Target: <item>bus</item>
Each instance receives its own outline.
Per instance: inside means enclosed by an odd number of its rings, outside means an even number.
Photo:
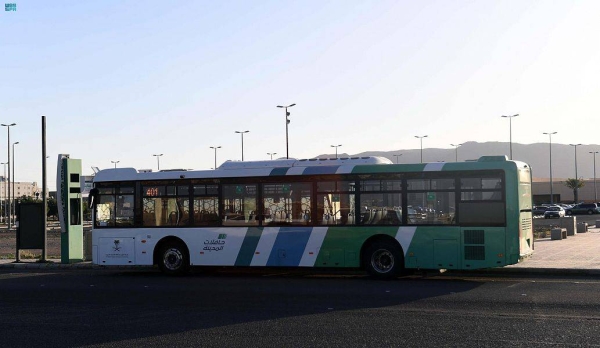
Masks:
[[[383,157],[360,157],[329,159],[284,159],[264,161],[227,161],[215,170],[165,170],[157,172],[139,171],[132,168],[104,169],[95,174],[89,198],[93,211],[92,258],[96,265],[156,265],[165,273],[175,275],[186,273],[191,266],[290,267],[362,268],[375,278],[393,278],[410,269],[433,270],[471,270],[516,264],[533,253],[531,167],[523,162],[508,160],[506,156],[484,156],[474,161],[407,164],[395,164]]]

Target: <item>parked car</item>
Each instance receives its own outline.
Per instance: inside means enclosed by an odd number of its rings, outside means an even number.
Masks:
[[[553,218],[557,218],[564,217],[565,215],[565,211],[562,207],[558,206],[550,206],[544,213],[544,218],[546,219]]]
[[[534,216],[539,216],[544,215],[545,211],[549,208],[545,206],[534,206],[532,210],[533,217]]]
[[[568,215],[585,214],[600,214],[600,206],[596,203],[580,203],[566,210],[566,214]]]

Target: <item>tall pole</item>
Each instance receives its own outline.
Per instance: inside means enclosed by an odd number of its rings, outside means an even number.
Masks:
[[[288,125],[290,122],[289,118],[290,114],[287,109],[292,107],[296,105],[297,104],[293,103],[291,105],[285,106],[278,105],[277,107],[280,108],[285,108],[286,122],[286,158],[290,159],[289,158],[289,151],[288,132]]]
[[[505,115],[501,116],[501,117],[510,119],[509,120],[509,135],[510,153],[510,160],[512,160],[512,118],[519,116],[519,114],[514,114],[516,115]]]
[[[276,155],[278,153],[268,153],[266,154],[270,155],[270,159],[272,160],[273,159],[273,155]]]
[[[249,132],[249,130],[244,130],[246,131],[235,131],[235,133],[237,133],[241,134],[241,160],[244,161],[244,143],[243,139],[244,134]]]
[[[340,144],[338,145],[330,145],[330,146],[335,148],[335,157],[337,160],[338,156],[338,147],[343,146]]]
[[[114,168],[116,169],[117,167],[117,163],[121,162],[119,161],[112,161],[110,162],[114,164]]]
[[[596,160],[595,162],[596,154],[599,152],[597,151],[593,151],[588,153],[594,154],[593,155],[593,168],[594,186],[594,200],[597,204],[598,201],[597,196],[596,175]]]
[[[583,144],[569,144],[570,146],[574,146],[574,150],[575,170],[575,178],[577,182],[577,184],[574,190],[574,202],[577,203],[579,199],[578,198],[578,184],[579,184],[577,160],[577,146],[582,145]]]
[[[464,144],[462,144],[462,143],[460,144],[450,144],[450,145],[455,147],[455,162],[458,162],[458,147]]]
[[[3,194],[4,198],[3,203],[3,221],[6,222],[7,212],[6,210],[7,206],[6,187],[7,186],[6,181],[6,164],[9,162],[4,162],[3,164],[2,162],[4,169],[3,180],[4,184],[3,186],[4,190]]]
[[[12,228],[11,227],[11,218],[10,214],[11,208],[11,202],[10,198],[11,194],[10,179],[11,164],[10,147],[10,127],[16,125],[16,123],[11,123],[13,124],[0,124],[3,126],[7,127],[7,135],[8,137],[7,142],[8,164],[8,176],[7,180],[8,190],[8,197],[9,216],[8,229]]]
[[[402,156],[402,154],[395,154],[392,156],[396,157],[396,164],[400,163],[399,162],[399,160],[398,162],[400,156]]]
[[[159,159],[162,155],[163,156],[162,152],[161,154],[153,154],[153,157],[154,155],[157,159],[157,171],[160,171],[160,163]]]
[[[549,167],[550,173],[550,203],[553,204],[553,190],[552,171],[552,144],[551,138],[552,140],[552,135],[558,133],[556,132],[544,132],[543,134],[549,135],[549,161],[550,169]]]
[[[14,147],[17,144],[19,144],[19,142],[15,142],[12,146],[13,157],[12,176],[13,179],[12,184],[12,197],[13,205],[12,209],[13,215],[14,216],[16,217],[16,213],[15,194],[15,186],[14,188],[15,182],[15,166],[16,168],[15,160],[16,162]]]
[[[419,139],[420,139],[420,162],[423,163],[423,149],[422,144],[423,138],[429,137],[426,135],[422,136],[414,136]]]
[[[46,156],[46,117],[42,115],[42,196],[43,212],[44,210],[43,219],[43,223],[44,235],[43,239],[44,239],[42,252],[42,256],[41,261],[46,263],[47,255],[47,214],[44,212],[47,212],[47,201],[46,192],[47,188],[46,183],[47,179]]]
[[[214,168],[216,171],[217,167],[217,149],[221,148],[221,146],[218,146],[214,147],[212,146],[209,148],[214,149]]]

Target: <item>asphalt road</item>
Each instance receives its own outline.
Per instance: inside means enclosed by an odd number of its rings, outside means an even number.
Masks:
[[[291,347],[346,346],[354,347],[425,346],[589,346],[598,345],[600,334],[600,279],[536,278],[492,278],[408,277],[393,281],[374,281],[359,275],[333,275],[277,274],[272,271],[252,273],[220,272],[209,274],[196,273],[186,277],[170,278],[153,271],[56,270],[39,272],[7,270],[0,272],[0,341],[3,347],[63,347],[86,346],[119,347],[162,347],[166,346],[213,347],[248,346]]]

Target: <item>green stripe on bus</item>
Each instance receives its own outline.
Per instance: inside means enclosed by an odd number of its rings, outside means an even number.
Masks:
[[[249,266],[251,262],[262,233],[263,228],[253,227],[249,227],[243,242],[240,248],[235,264],[235,266]]]
[[[329,227],[314,266],[317,267],[360,267],[360,250],[366,240],[373,235],[387,235],[395,238],[399,226],[383,227],[366,227],[351,226],[347,227]]]

